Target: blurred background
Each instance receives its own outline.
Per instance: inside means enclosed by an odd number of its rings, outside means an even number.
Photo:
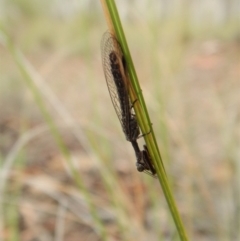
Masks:
[[[180,240],[158,181],[144,174],[137,173],[135,165],[136,160],[131,145],[126,140],[111,102],[102,70],[100,41],[107,28],[100,1],[57,0],[53,1],[0,0],[0,183],[0,240],[21,240],[25,241],[58,240],[74,241],[79,240],[140,240]],[[195,0],[167,1],[126,1],[116,2],[140,83],[173,193],[190,240],[201,241],[240,240],[240,164],[240,97],[240,0],[225,0],[199,1]]]

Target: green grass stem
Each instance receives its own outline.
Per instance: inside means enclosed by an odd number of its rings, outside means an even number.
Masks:
[[[130,79],[130,97],[132,102],[138,100],[134,106],[134,108],[140,128],[141,128],[142,133],[147,133],[151,131],[149,135],[145,135],[144,137],[152,159],[157,172],[158,178],[162,187],[164,194],[168,204],[177,229],[179,234],[180,239],[183,241],[187,241],[188,239],[181,219],[172,193],[168,182],[164,167],[158,147],[150,119],[138,80],[137,76],[130,53],[124,33],[119,16],[114,0],[102,0],[103,6],[109,27],[110,31],[114,33],[120,44],[127,64],[128,72]]]

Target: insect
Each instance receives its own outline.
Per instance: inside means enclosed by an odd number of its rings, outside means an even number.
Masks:
[[[108,88],[112,102],[122,127],[124,133],[126,138],[132,144],[137,160],[136,165],[138,172],[145,172],[154,177],[156,174],[155,168],[153,167],[147,147],[144,144],[144,150],[141,151],[138,145],[137,140],[140,136],[140,131],[139,126],[136,119],[129,96],[128,87],[129,89],[127,72],[126,67],[126,63],[120,45],[114,36],[110,33],[106,32],[103,37],[101,45],[102,51],[102,59],[104,72]]]

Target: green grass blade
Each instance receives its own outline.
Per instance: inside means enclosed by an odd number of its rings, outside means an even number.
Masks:
[[[103,7],[105,11],[110,30],[114,32],[122,48],[125,59],[126,60],[131,84],[130,89],[130,97],[132,102],[137,99],[139,100],[134,104],[134,108],[142,133],[147,133],[151,131],[150,135],[145,135],[145,140],[158,175],[158,177],[168,204],[180,237],[181,241],[187,241],[188,239],[175,202],[174,198],[170,189],[165,171],[154,133],[150,119],[148,113],[146,106],[138,80],[137,76],[130,53],[123,30],[116,6],[114,0],[106,0],[102,1]],[[106,13],[106,9],[108,10]]]

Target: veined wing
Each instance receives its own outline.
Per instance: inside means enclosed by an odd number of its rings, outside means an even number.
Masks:
[[[131,110],[127,84],[126,78],[124,70],[124,59],[121,47],[115,37],[111,33],[107,32],[103,35],[101,44],[102,56],[102,60],[104,72],[108,88],[111,98],[114,107],[126,137],[129,141],[130,132],[130,128]]]

